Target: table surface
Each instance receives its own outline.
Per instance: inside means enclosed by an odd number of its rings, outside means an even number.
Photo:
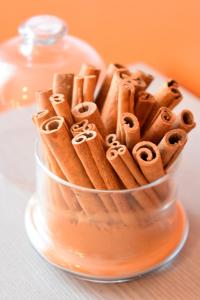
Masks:
[[[178,181],[180,198],[187,211],[190,224],[190,232],[189,237],[182,251],[171,266],[162,271],[153,273],[128,283],[118,284],[98,284],[81,281],[68,275],[64,272],[51,266],[39,256],[29,243],[24,227],[24,210],[34,188],[34,172],[33,145],[34,133],[29,125],[29,116],[34,108],[26,108],[16,112],[3,113],[0,117],[0,138],[5,142],[0,144],[0,171],[5,174],[0,175],[0,238],[1,242],[0,251],[0,300],[7,300],[52,300],[76,299],[85,300],[141,300],[165,300],[169,299],[178,300],[188,299],[193,300],[200,299],[200,241],[199,237],[200,221],[200,161],[199,157],[200,149],[200,125],[190,134],[188,145],[185,149],[179,171],[179,177]],[[179,105],[178,110],[187,107],[193,110],[196,120],[200,120],[200,101],[195,97],[183,89],[184,101]],[[157,79],[153,88],[158,87],[165,78],[146,66],[141,67],[156,74]],[[22,135],[23,126],[28,121],[26,129]],[[16,129],[13,136],[13,123]],[[16,115],[21,116],[16,122]],[[28,169],[30,176],[26,177]]]

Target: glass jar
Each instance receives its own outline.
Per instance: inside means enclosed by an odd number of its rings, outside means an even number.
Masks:
[[[67,34],[67,27],[64,21],[55,16],[45,15],[39,15],[29,19],[19,27],[19,36],[13,38],[1,44],[0,49],[0,68],[1,72],[0,83],[0,111],[4,110],[11,107],[13,108],[29,104],[34,102],[35,91],[41,89],[47,89],[51,86],[53,73],[58,72],[64,73],[71,72],[78,73],[80,67],[84,62],[95,66],[104,69],[104,64],[100,56],[92,47],[82,40]]]
[[[50,172],[43,163],[39,148],[36,152],[37,170],[37,185],[36,192],[27,206],[25,224],[30,241],[38,252],[50,263],[80,278],[100,282],[123,282],[157,269],[169,262],[177,255],[183,246],[188,234],[188,222],[183,208],[177,197],[176,185],[174,181],[177,165],[175,164],[168,174],[153,183],[135,189],[115,191],[88,189],[74,185],[62,180]],[[68,209],[67,204],[69,197],[75,197],[77,201],[82,200],[82,204],[86,201],[107,201],[121,199],[126,206],[127,202],[131,207],[129,211],[123,209],[124,205],[117,207],[116,211],[110,212],[95,211],[89,213],[84,208],[73,210]],[[137,205],[137,198],[144,193],[151,195],[153,190],[159,197],[159,202],[152,208],[142,208]]]

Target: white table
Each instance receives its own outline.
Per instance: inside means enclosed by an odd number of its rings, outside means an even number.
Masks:
[[[88,300],[168,300],[200,300],[200,240],[199,236],[200,224],[200,129],[200,125],[190,134],[189,143],[185,149],[179,172],[179,183],[180,197],[187,210],[190,222],[190,233],[189,238],[184,248],[171,267],[161,272],[154,273],[129,283],[114,285],[97,284],[80,281],[51,266],[39,256],[31,246],[25,233],[24,224],[24,210],[34,188],[34,170],[33,147],[35,134],[29,119],[33,108],[29,108],[18,111],[16,120],[16,112],[5,113],[0,116],[0,170],[16,182],[12,182],[3,176],[0,176],[0,292],[0,300],[69,300],[73,299]],[[193,110],[196,120],[200,123],[200,102],[191,94],[183,90],[185,99],[178,108],[188,107]],[[156,87],[162,83],[163,78],[157,74]],[[26,130],[21,131],[26,123]],[[15,132],[13,137],[13,126],[15,126]]]

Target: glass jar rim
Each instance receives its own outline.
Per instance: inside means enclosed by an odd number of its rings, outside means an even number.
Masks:
[[[180,159],[180,158],[177,159],[168,170],[168,173],[154,181],[145,185],[139,186],[135,188],[129,189],[111,190],[93,189],[77,185],[64,180],[56,175],[48,169],[48,168],[42,161],[39,148],[40,146],[40,142],[38,138],[35,143],[35,155],[36,161],[40,168],[52,179],[58,183],[70,188],[72,188],[82,192],[99,193],[109,194],[112,193],[121,193],[119,194],[133,193],[149,189],[149,188],[153,188],[167,181],[170,177],[170,173],[172,173],[172,170],[176,168]]]

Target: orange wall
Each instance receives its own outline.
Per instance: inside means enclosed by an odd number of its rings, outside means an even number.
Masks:
[[[102,55],[107,62],[113,61],[124,63],[132,63],[135,61],[143,61],[155,67],[168,75],[176,78],[187,87],[200,95],[200,86],[199,82],[200,74],[200,62],[199,58],[200,48],[200,0],[170,0],[166,1],[158,0],[145,0],[141,1],[131,0],[67,0],[10,0],[0,2],[0,41],[16,34],[16,27],[24,20],[30,16],[36,14],[42,14],[46,13],[58,15],[66,20],[69,26],[70,33],[80,37],[92,44]]]

